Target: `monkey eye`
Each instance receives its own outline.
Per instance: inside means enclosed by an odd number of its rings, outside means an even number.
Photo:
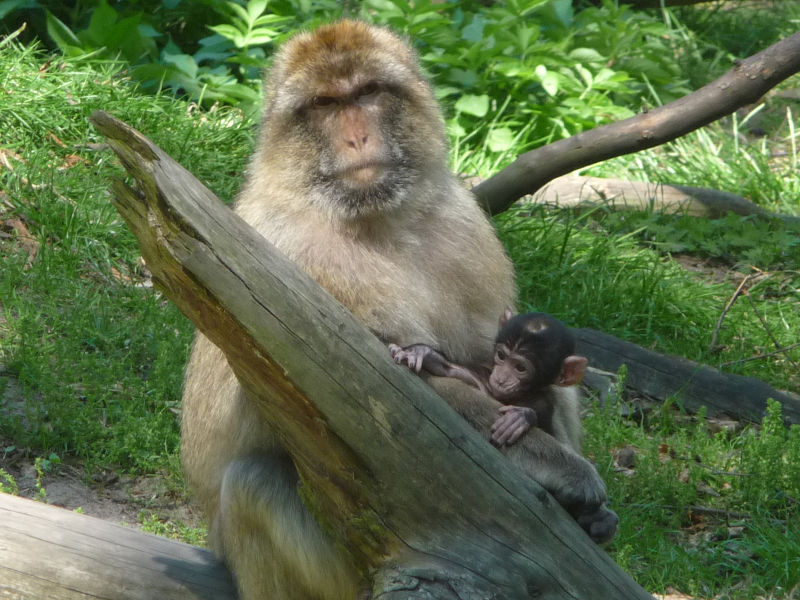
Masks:
[[[360,98],[365,97],[377,93],[379,88],[377,82],[370,82],[363,86],[358,90],[356,95]]]
[[[496,358],[501,361],[505,360],[507,356],[503,349],[498,348],[496,351]]]
[[[334,97],[326,96],[315,96],[312,101],[312,104],[316,107],[321,107],[330,106],[336,103],[338,101]]]
[[[514,365],[514,369],[516,372],[521,374],[526,372],[527,369],[526,369],[525,365],[521,363],[518,363]]]

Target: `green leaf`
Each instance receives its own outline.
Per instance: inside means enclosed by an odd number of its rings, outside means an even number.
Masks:
[[[545,91],[551,96],[555,96],[559,88],[559,82],[556,74],[547,70],[545,66],[540,64],[535,68],[535,73]]]
[[[167,64],[173,65],[175,67],[182,73],[193,79],[196,78],[198,67],[192,56],[185,54],[171,54],[163,53],[163,61]]]
[[[510,149],[514,146],[514,135],[510,128],[506,127],[501,127],[491,130],[487,139],[488,148],[493,152],[504,152]]]
[[[259,45],[269,43],[278,35],[277,31],[264,28],[261,28],[250,33],[245,39],[245,46]]]
[[[227,6],[234,12],[236,13],[243,22],[249,26],[250,21],[249,14],[246,9],[239,5],[234,2],[226,2]]]
[[[249,22],[253,22],[261,15],[265,12],[267,5],[267,0],[249,0],[247,7],[247,11],[250,17]]]
[[[120,40],[114,38],[112,30],[117,20],[117,13],[105,0],[101,0],[100,4],[95,9],[92,13],[88,29],[88,33],[93,42],[98,45],[115,46]]]
[[[256,27],[264,25],[272,24],[291,21],[291,18],[283,16],[272,14],[264,14],[259,17],[254,21],[253,26]]]
[[[463,96],[456,102],[455,107],[458,112],[469,114],[478,117],[483,117],[487,114],[489,107],[489,96],[484,94],[479,96],[467,94]]]
[[[457,120],[453,119],[447,121],[447,131],[450,136],[458,139],[462,138],[466,135],[466,131]]]
[[[591,72],[580,64],[575,64],[574,67],[586,85],[587,89],[591,89],[593,86],[593,77]]]
[[[582,63],[601,62],[604,60],[603,56],[596,50],[592,48],[576,48],[569,52],[568,57],[573,61]]]
[[[446,86],[436,86],[434,90],[434,94],[439,101],[448,96],[458,94],[462,91],[458,88],[453,86]]]
[[[231,40],[238,48],[243,48],[245,45],[245,38],[237,28],[231,25],[225,24],[220,24],[222,25],[208,26],[211,30],[227,39]]]
[[[63,52],[67,53],[74,48],[82,48],[81,42],[66,24],[53,15],[50,11],[46,11],[46,22],[47,32],[56,44]]]
[[[573,9],[571,0],[553,0],[552,7],[557,17],[565,27],[571,27],[573,20]]]
[[[467,70],[456,68],[452,68],[447,75],[449,81],[459,84],[464,88],[470,88],[476,85],[479,80],[479,78],[475,71],[471,70]]]
[[[462,38],[473,43],[478,43],[482,41],[483,37],[483,31],[487,23],[486,20],[479,15],[476,15],[473,19],[471,23],[462,30]]]
[[[138,28],[141,35],[145,37],[152,38],[160,37],[162,34],[149,24],[140,24]]]

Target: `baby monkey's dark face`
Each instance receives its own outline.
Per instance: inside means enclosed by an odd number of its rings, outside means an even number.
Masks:
[[[574,355],[575,342],[570,330],[557,319],[545,313],[527,313],[513,316],[508,312],[500,319],[500,327],[495,343],[494,363],[488,382],[490,393],[495,399],[508,404],[523,396],[543,389],[551,385],[568,386],[580,382],[587,359]]]
[[[538,371],[530,353],[524,353],[503,343],[499,343],[495,345],[494,364],[489,379],[489,385],[490,395],[502,402],[547,385],[552,381],[543,381],[542,374]]]

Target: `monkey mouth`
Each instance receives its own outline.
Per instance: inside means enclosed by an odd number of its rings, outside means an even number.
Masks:
[[[501,402],[505,401],[506,399],[513,398],[518,390],[512,389],[497,383],[490,380],[487,386],[489,395]]]
[[[378,181],[386,170],[388,166],[385,162],[371,161],[352,166],[342,170],[339,174],[339,178],[344,182],[359,187],[368,186]]]

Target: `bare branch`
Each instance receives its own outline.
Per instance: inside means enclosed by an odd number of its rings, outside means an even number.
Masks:
[[[797,33],[738,63],[726,75],[690,94],[666,105],[622,121],[593,129],[523,154],[510,165],[473,189],[481,205],[485,206],[490,214],[497,214],[507,209],[509,205],[524,195],[533,193],[550,180],[579,168],[607,159],[661,145],[731,113],[742,106],[755,102],[771,88],[800,70],[800,33]]]

